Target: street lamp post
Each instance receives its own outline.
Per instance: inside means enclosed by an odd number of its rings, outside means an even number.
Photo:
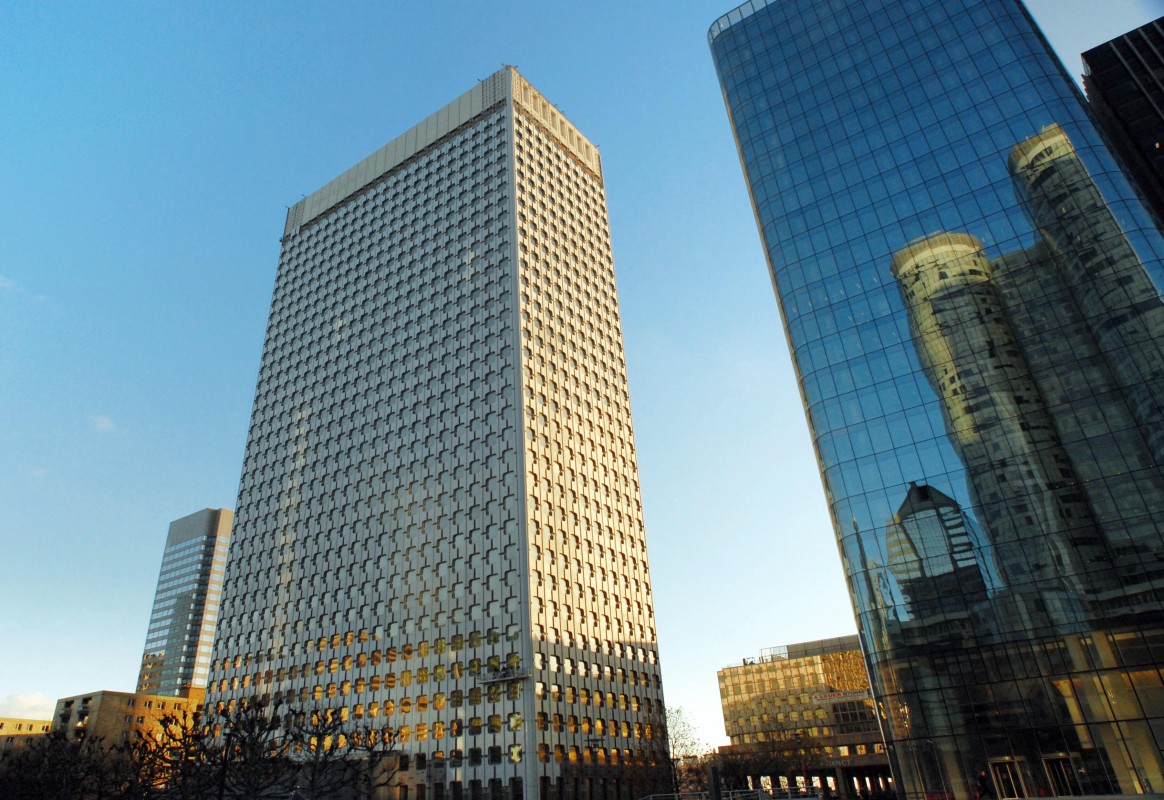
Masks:
[[[598,773],[598,762],[595,748],[603,742],[602,738],[592,736],[585,740],[586,746],[590,759],[588,782],[588,791],[589,799],[593,800],[595,793],[595,783]]]
[[[800,774],[804,782],[804,787],[800,790],[807,795],[809,787],[809,780],[806,771],[804,747],[802,747],[803,741],[803,732],[798,730],[793,733],[793,738],[797,746],[797,752],[800,768]]]
[[[223,800],[225,794],[227,771],[230,757],[232,750],[232,741],[234,733],[234,729],[228,725],[221,730],[225,737],[218,782],[218,792],[217,796],[218,800]]]

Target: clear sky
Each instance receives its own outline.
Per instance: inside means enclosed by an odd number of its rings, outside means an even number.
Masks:
[[[0,715],[49,716],[54,698],[98,689],[133,690],[168,522],[206,506],[233,507],[286,208],[500,67],[512,63],[602,149],[628,361],[666,698],[687,711],[710,743],[724,741],[715,670],[770,646],[852,633],[855,628],[785,340],[706,42],[706,29],[731,1],[452,2],[48,3],[11,0],[0,9],[0,453]],[[1029,6],[1074,75],[1079,52],[1164,14],[1164,0],[1032,0]]]

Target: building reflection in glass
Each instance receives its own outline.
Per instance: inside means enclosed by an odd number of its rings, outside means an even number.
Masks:
[[[976,522],[954,500],[933,487],[911,483],[908,494],[886,528],[887,567],[903,597],[903,604],[910,618],[942,616],[962,619],[968,630],[974,630],[973,621],[965,617],[967,610],[987,601],[999,588],[999,577],[991,555],[993,548],[984,540]]]
[[[940,402],[946,430],[965,466],[967,486],[981,521],[983,541],[977,544],[969,532],[978,528],[952,499],[932,488],[913,484],[887,532],[888,565],[908,602],[909,617],[896,638],[915,650],[899,708],[944,709],[950,686],[926,654],[956,631],[976,650],[1002,648],[1001,657],[1053,659],[1067,672],[1129,668],[1112,632],[1098,627],[1107,619],[1145,617],[1155,626],[1161,608],[1155,592],[1162,541],[1157,524],[1126,525],[1124,515],[1164,507],[1164,484],[1156,467],[1160,406],[1151,389],[1158,384],[1164,352],[1152,332],[1164,332],[1164,306],[1143,266],[1061,128],[1055,124],[1012,148],[1008,163],[1018,197],[1043,237],[1034,246],[990,260],[981,241],[969,233],[941,232],[911,243],[894,254],[890,269],[899,284],[919,361]],[[1075,733],[1045,768],[1058,793],[1104,790],[1084,784],[1078,775],[1118,773],[1120,761],[1136,765],[1120,791],[1142,792],[1161,785],[1159,752],[1149,737],[1132,741],[1116,733],[1124,709],[1141,707],[1136,684],[1143,671],[1116,676],[1101,673],[1102,694],[1080,688],[1066,675],[1052,681],[1058,696],[1040,691],[1039,679],[1019,684],[1010,702],[1051,727],[1061,718],[1072,719]],[[1115,508],[1102,461],[1097,460],[1078,407],[1068,402],[1072,384],[1104,399],[1092,421],[1106,424],[1112,452],[1135,460],[1139,480],[1120,494],[1140,500],[1135,509]],[[898,725],[912,726],[911,739],[950,735],[959,727],[932,714],[898,716]],[[998,785],[1019,789],[1038,780],[1025,774],[1027,757],[996,766]],[[1006,641],[1016,630],[1052,635],[1036,652],[1022,652]],[[976,709],[997,698],[997,686],[989,685],[967,693],[964,705]],[[1059,326],[1036,325],[1039,303],[1055,296]],[[999,585],[987,591],[986,568],[974,569],[990,551],[998,554]],[[1073,369],[1081,357],[1090,365],[1083,382],[1053,367]],[[1084,727],[1098,725],[1099,739]],[[1140,630],[1124,635],[1139,642]]]
[[[709,36],[797,368],[897,785],[907,796],[972,798],[984,785],[998,797],[1164,792],[1164,374],[1164,238],[1093,127],[1074,90],[1024,9],[1009,0],[877,0],[826,2],[753,0],[716,22]]]

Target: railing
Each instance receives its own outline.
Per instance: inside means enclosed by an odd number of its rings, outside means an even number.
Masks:
[[[790,787],[786,789],[774,787],[770,790],[746,790],[726,791],[722,793],[723,800],[815,800],[820,797],[819,790],[814,787],[806,790]]]
[[[726,790],[721,792],[719,796],[724,800],[815,800],[820,797],[819,790],[815,788],[805,791],[794,788],[774,788],[770,791],[766,790]],[[654,794],[638,799],[641,800],[711,800],[711,795],[708,791],[694,792]]]

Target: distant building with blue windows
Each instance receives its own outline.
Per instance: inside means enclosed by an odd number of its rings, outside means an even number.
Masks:
[[[226,560],[234,514],[230,509],[205,509],[172,522],[169,528],[137,684],[137,693],[184,697],[206,689],[213,641],[219,613]]]
[[[1032,796],[1164,792],[1164,347],[1164,238],[1094,126],[1084,99],[1018,0],[752,0],[713,23],[709,38],[791,345],[898,791],[908,797]]]

